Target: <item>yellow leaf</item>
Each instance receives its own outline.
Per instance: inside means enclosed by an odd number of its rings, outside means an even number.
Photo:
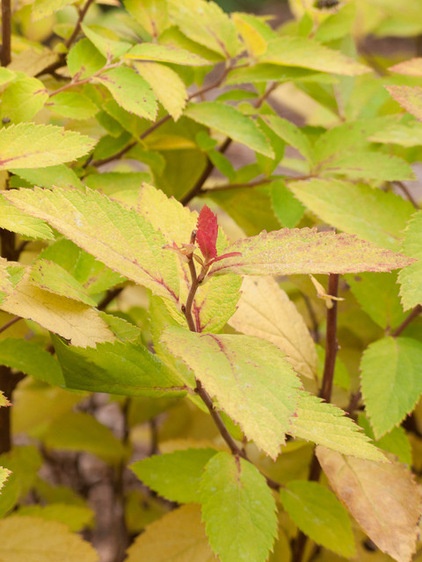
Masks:
[[[176,120],[180,117],[186,104],[187,98],[187,93],[185,85],[177,73],[170,68],[162,64],[149,62],[147,63],[134,63],[134,65],[140,75],[148,82],[157,98],[161,103],[169,114]]]
[[[10,516],[0,521],[0,560],[10,562],[98,562],[98,556],[93,547],[77,535],[69,531],[66,525],[53,521],[47,521],[39,518],[27,516]]]
[[[200,506],[188,504],[167,514],[159,520],[148,526],[145,532],[137,538],[131,547],[127,550],[128,556],[125,562],[190,562],[194,561],[207,562],[217,562],[218,560],[213,554],[206,538],[204,525],[201,521]]]
[[[317,367],[317,356],[314,344],[304,320],[286,294],[273,278],[262,278],[254,279],[247,277],[243,279],[242,290],[242,295],[236,312],[229,322],[232,327],[241,332],[267,340],[278,346],[285,353],[285,358],[292,366],[298,374],[315,379]]]
[[[396,461],[389,463],[382,463],[346,456],[318,445],[316,450],[318,459],[333,489],[368,536],[380,550],[388,554],[398,562],[410,562],[416,547],[418,532],[418,521],[421,513],[422,501],[420,489],[406,466]]]
[[[73,345],[84,347],[95,346],[98,342],[113,341],[114,336],[96,310],[83,303],[54,294],[32,285],[29,280],[29,272],[26,272],[14,288],[7,291],[7,297],[1,304],[2,309],[12,314],[35,321],[45,328],[71,341]]]
[[[232,19],[248,50],[253,56],[258,56],[263,54],[267,50],[268,42],[264,38],[250,23],[244,16],[244,14],[236,13],[232,15]]]

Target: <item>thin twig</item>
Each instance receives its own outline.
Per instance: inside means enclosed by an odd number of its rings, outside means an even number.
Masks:
[[[392,337],[398,337],[405,329],[409,324],[421,314],[422,310],[422,305],[417,305],[410,313],[406,318],[391,334]]]
[[[407,186],[401,181],[393,181],[395,182],[391,182],[402,191],[406,197],[416,209],[420,209],[420,205],[418,203],[414,198]]]
[[[1,65],[5,67],[9,65],[11,61],[11,0],[2,0],[2,35],[1,58]]]
[[[65,45],[68,50],[70,47],[75,41],[80,31],[82,23],[91,4],[93,4],[94,0],[87,0],[87,1],[85,5],[79,12],[79,14],[77,22],[75,27],[70,37],[65,41]]]
[[[0,333],[2,333],[22,319],[21,317],[17,316],[15,316],[10,320],[0,327]]]

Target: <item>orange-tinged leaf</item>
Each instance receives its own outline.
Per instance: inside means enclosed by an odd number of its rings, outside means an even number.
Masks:
[[[394,85],[386,87],[393,98],[404,108],[410,113],[420,120],[422,120],[422,88],[415,86],[403,86]]]
[[[146,531],[136,539],[127,552],[128,556],[125,562],[218,562],[212,551],[205,534],[205,529],[201,519],[200,506],[188,504],[167,514],[147,527]]]
[[[422,77],[422,57],[416,57],[408,60],[404,61],[389,68],[390,71],[406,75]]]
[[[333,489],[368,536],[382,551],[388,554],[398,562],[410,562],[412,556],[415,551],[418,532],[418,522],[422,508],[421,493],[419,488],[408,468],[396,461],[382,463],[346,456],[318,445],[316,452],[318,459]]]
[[[210,270],[210,275],[231,272],[246,275],[284,275],[318,273],[348,273],[366,271],[391,271],[411,264],[415,260],[386,249],[381,249],[370,243],[344,233],[338,234],[331,232],[319,232],[315,229],[304,228],[302,229],[285,229],[269,232],[264,231],[256,236],[239,240],[226,248],[225,253],[240,252],[241,256],[228,257],[213,264]]]
[[[55,521],[49,521],[34,517],[13,515],[0,521],[0,560],[10,562],[65,562],[97,562],[99,558],[92,546],[77,535],[69,531],[66,525]]]

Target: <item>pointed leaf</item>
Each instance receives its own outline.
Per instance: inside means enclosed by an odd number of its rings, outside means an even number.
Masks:
[[[237,330],[247,335],[259,337],[271,342],[279,347],[285,355],[285,359],[289,362],[297,373],[312,379],[316,378],[317,364],[317,356],[314,343],[304,320],[286,294],[278,285],[274,279],[270,278],[253,279],[245,277],[243,281],[241,298],[234,316],[230,319],[229,324]]]
[[[346,558],[354,557],[356,552],[351,524],[347,511],[330,490],[316,482],[295,480],[287,483],[286,488],[280,490],[281,500],[284,508],[302,532],[318,544],[333,551]]]
[[[394,85],[386,87],[393,98],[404,108],[411,114],[415,116],[417,119],[422,120],[422,87],[414,86],[405,86]]]
[[[117,103],[127,111],[141,117],[151,120],[155,119],[157,112],[157,106],[156,99],[149,84],[138,74],[133,70],[127,67],[118,67],[107,71],[95,77],[94,81],[103,84],[109,91]]]
[[[418,523],[422,506],[420,490],[409,470],[399,462],[381,463],[345,456],[321,447],[317,447],[317,457],[333,489],[368,536],[382,551],[388,554],[398,562],[410,562],[412,555],[415,551],[418,532]]]
[[[176,120],[182,115],[188,96],[185,84],[176,72],[164,65],[155,63],[148,62],[147,64],[134,63],[134,66],[137,70],[139,75],[142,76],[152,89],[156,97],[161,103],[166,111]]]
[[[272,40],[269,44],[267,51],[259,58],[259,62],[276,64],[284,66],[296,66],[336,74],[352,76],[356,76],[369,72],[370,69],[354,60],[344,55],[338,51],[331,50],[312,39],[303,37],[286,36]]]
[[[422,57],[415,57],[410,59],[409,59],[402,62],[394,65],[389,68],[389,70],[397,73],[411,76],[422,77]]]
[[[311,162],[313,157],[312,145],[308,137],[295,125],[291,122],[276,115],[263,115],[262,118],[267,125],[273,130],[275,134],[284,140],[288,144],[300,152],[308,162]]]
[[[22,339],[15,339],[7,338],[0,340],[0,364],[5,365],[40,380],[56,386],[62,386],[64,382],[63,376],[58,362],[54,359],[52,355],[37,345],[29,341]]]
[[[229,257],[213,264],[210,270],[210,274],[230,272],[247,275],[288,275],[304,273],[342,273],[366,271],[388,271],[409,265],[413,261],[404,256],[385,249],[381,249],[369,243],[347,234],[336,234],[332,232],[319,232],[315,229],[305,228],[301,229],[284,229],[268,233],[264,231],[256,236],[239,240],[226,248],[225,252],[240,252],[241,256]]]
[[[240,53],[241,45],[237,35],[237,31],[234,24],[227,14],[214,2],[209,3],[204,0],[169,0],[169,13],[171,21],[179,27],[182,32],[190,39],[212,50],[217,52],[227,59],[234,57]]]
[[[202,254],[206,261],[216,257],[217,253],[216,242],[217,244],[218,229],[217,218],[215,214],[205,205],[201,210],[198,218],[196,239]]]
[[[289,364],[285,361],[278,348],[270,343],[253,337],[232,335],[202,335],[174,327],[166,330],[162,337],[162,342],[172,354],[176,355],[191,369],[210,395],[218,401],[218,406],[239,424],[248,439],[254,440],[258,447],[274,458],[278,455],[281,446],[284,442],[290,416],[295,412],[300,383]]]
[[[241,458],[236,458],[224,451],[213,456],[206,466],[200,485],[200,498],[202,505],[202,517],[206,527],[206,532],[212,548],[222,562],[265,562],[273,545],[277,532],[276,504],[273,495],[262,474],[250,463]]]
[[[101,341],[111,341],[115,338],[104,321],[100,317],[97,311],[82,303],[50,293],[33,285],[29,279],[29,272],[26,272],[15,287],[7,289],[7,297],[1,304],[2,309],[12,314],[33,320],[45,328],[83,347],[92,346]]]
[[[208,66],[213,63],[187,50],[169,45],[152,43],[142,43],[134,46],[130,51],[125,54],[124,58],[133,60],[163,62],[186,66]]]
[[[9,470],[2,467],[0,467],[0,493],[3,486],[11,472]]]
[[[376,437],[379,438],[401,422],[414,408],[422,393],[422,380],[419,374],[422,361],[422,348],[419,342],[410,338],[400,337],[387,337],[371,344],[364,352],[361,364],[361,382],[362,394],[365,401],[366,410]]]
[[[10,231],[15,232],[29,238],[37,238],[54,240],[54,236],[52,231],[49,226],[42,221],[36,218],[27,215],[23,212],[15,207],[1,196],[0,197],[0,227]]]
[[[0,109],[0,119],[8,119],[14,124],[24,121],[32,121],[36,115],[44,106],[49,96],[44,84],[39,80],[32,77],[24,76],[9,85],[2,94],[2,101]]]
[[[199,123],[226,135],[234,140],[243,144],[252,150],[271,158],[274,156],[272,148],[264,134],[255,122],[250,117],[243,115],[240,111],[233,107],[217,101],[210,102],[193,103],[189,105],[184,114]]]
[[[401,284],[400,293],[404,309],[407,310],[422,303],[422,247],[421,243],[422,235],[422,212],[417,212],[411,220],[405,233],[405,237],[402,248],[403,253],[419,260],[399,273],[399,280]]]
[[[323,402],[316,396],[302,393],[300,397],[296,413],[291,419],[291,427],[290,432],[293,436],[305,439],[343,453],[366,459],[370,459],[380,462],[385,462],[385,458],[381,451],[374,446],[358,425],[345,415],[344,411],[331,404]]]
[[[194,561],[209,562],[218,562],[209,545],[201,518],[199,506],[195,505],[186,505],[170,512],[147,527],[145,532],[138,536],[127,552],[128,556],[125,562],[138,562],[142,560],[150,562],[190,562]]]
[[[205,466],[208,462],[217,452],[215,449],[189,449],[160,455],[155,455],[146,459],[133,463],[130,467],[142,482],[161,496],[169,500],[181,503],[195,503],[200,501],[198,495],[200,482]]]
[[[39,125],[31,123],[23,123],[0,129],[0,170],[15,168],[39,168],[43,166],[51,166],[72,161],[88,153],[95,145],[97,141],[73,131],[68,131],[60,127],[49,125]]]
[[[167,242],[161,234],[153,229],[149,222],[133,211],[124,208],[120,204],[93,190],[79,190],[58,188],[51,191],[38,189],[8,192],[7,198],[19,208],[39,218],[43,218],[63,234],[114,270],[134,281],[149,288],[156,294],[165,298],[169,298],[174,302],[178,300],[179,282],[176,257],[173,252],[163,248]]]
[[[334,180],[311,179],[309,180],[289,183],[289,188],[298,199],[309,209],[325,222],[349,234],[354,234],[363,239],[389,249],[397,249],[400,241],[403,237],[403,231],[414,209],[410,203],[393,193],[387,193],[381,190],[372,188],[366,185]]]
[[[84,349],[68,346],[56,337],[54,341],[55,348],[62,370],[65,383],[68,388],[123,395],[128,396],[159,396],[164,394],[183,395],[183,384],[179,378],[163,364],[159,358],[141,345],[136,345],[129,342],[115,342],[111,344],[100,344],[94,349]]]
[[[46,521],[36,517],[14,515],[0,520],[0,559],[10,562],[37,562],[41,560],[45,562],[82,562],[97,562],[99,558],[92,546],[77,535],[69,531],[66,525],[53,521]]]

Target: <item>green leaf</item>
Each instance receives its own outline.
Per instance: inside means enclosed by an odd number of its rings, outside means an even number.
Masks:
[[[283,180],[279,180],[271,183],[271,203],[273,211],[281,226],[291,228],[295,227],[301,220],[305,212],[305,208],[299,200],[295,198],[290,190],[286,186]]]
[[[171,21],[178,26],[183,33],[190,39],[218,53],[228,59],[239,54],[241,50],[241,46],[234,23],[224,11],[214,2],[209,3],[204,0],[169,0],[168,6]]]
[[[342,453],[379,462],[386,462],[385,456],[375,446],[371,444],[369,439],[355,423],[347,416],[343,410],[329,403],[322,402],[319,398],[313,395],[302,393],[300,396],[297,410],[295,416],[291,418],[291,425],[290,432],[293,436],[307,440]]]
[[[164,394],[183,395],[183,384],[176,374],[169,370],[155,354],[153,354],[142,345],[136,345],[130,342],[122,342],[118,341],[112,344],[100,344],[94,349],[85,349],[69,346],[55,337],[55,348],[59,362],[61,366],[65,383],[68,388],[123,395],[128,396],[160,396]]]
[[[43,166],[51,166],[72,161],[88,153],[94,146],[96,142],[88,137],[72,131],[67,131],[60,127],[51,125],[39,125],[31,123],[23,123],[16,125],[12,125],[6,128],[0,129],[0,170],[15,168],[39,168]]]
[[[86,304],[90,306],[96,306],[95,301],[88,296],[84,288],[73,276],[57,263],[46,259],[38,258],[31,267],[30,278],[31,282],[38,287],[46,291],[72,299]]]
[[[353,179],[358,179],[382,181],[401,181],[412,180],[415,178],[414,173],[410,165],[404,160],[396,156],[373,151],[364,151],[360,150],[353,153],[348,153],[340,155],[336,158],[331,158],[326,161],[319,164],[318,171],[322,176],[337,174],[346,175]]]
[[[43,19],[55,13],[66,6],[76,3],[76,0],[35,0],[33,3],[31,15],[35,20]]]
[[[365,413],[361,412],[358,415],[358,423],[369,437],[374,440],[376,445],[383,450],[393,454],[401,462],[410,466],[412,465],[412,449],[408,434],[402,426],[396,427],[379,439],[375,440],[375,436]]]
[[[314,343],[304,320],[286,294],[273,278],[261,278],[256,280],[245,276],[243,280],[240,302],[234,315],[228,323],[237,330],[251,336],[255,336],[271,342],[281,349],[286,359],[297,373],[315,380],[317,368],[317,356]]]
[[[60,165],[37,168],[23,168],[25,169],[12,168],[10,171],[35,186],[41,187],[52,188],[53,186],[60,187],[82,187],[82,184],[75,172],[75,171],[65,164],[58,164]]]
[[[139,75],[143,77],[152,89],[155,95],[168,113],[176,120],[182,115],[188,96],[186,88],[184,83],[177,73],[173,70],[164,65],[155,63],[148,62],[147,64],[137,63],[133,63]]]
[[[241,458],[235,458],[224,451],[213,456],[205,468],[200,487],[200,498],[202,505],[202,516],[211,547],[222,562],[265,562],[273,545],[277,532],[276,504],[271,491],[267,485],[265,479],[255,466]]]
[[[394,85],[386,87],[393,98],[404,108],[411,114],[415,116],[417,119],[422,120],[422,87],[414,86],[405,86]]]
[[[180,503],[195,503],[200,501],[198,495],[200,482],[205,466],[208,462],[217,452],[215,449],[203,449],[200,448],[177,451],[160,455],[156,455],[134,463],[129,467],[143,483],[166,499]]]
[[[249,117],[244,115],[234,107],[225,104],[221,102],[211,102],[193,103],[188,106],[184,113],[188,117],[199,123],[226,135],[234,140],[243,144],[252,150],[269,157],[273,157],[274,153],[269,143],[264,134],[255,122]]]
[[[82,412],[67,412],[55,420],[55,424],[50,424],[47,430],[43,435],[43,442],[46,447],[69,451],[84,451],[95,455],[102,459],[106,462],[112,464],[120,462],[125,454],[125,448],[121,441],[113,434],[111,430],[90,415]]]
[[[102,55],[108,60],[118,59],[132,47],[132,44],[127,42],[111,39],[108,35],[114,36],[110,31],[100,27],[96,28],[96,31],[84,24],[81,25],[82,30],[90,41],[91,41]]]
[[[125,562],[138,562],[143,559],[149,562],[186,562],[190,561],[211,562],[218,562],[209,545],[201,518],[199,506],[195,505],[185,505],[168,513],[147,527],[145,532],[139,535],[127,551],[128,556]]]
[[[138,74],[133,70],[127,67],[113,68],[95,77],[92,81],[103,84],[109,91],[117,103],[127,111],[140,117],[152,120],[156,119],[157,109],[157,104],[156,99],[149,84]]]
[[[130,51],[125,54],[123,58],[128,60],[163,62],[186,66],[208,66],[212,64],[211,62],[185,49],[168,45],[162,45],[154,43],[142,43],[134,46]]]
[[[141,4],[138,0],[124,0],[124,5],[128,11],[139,24],[153,37],[157,37],[169,26],[167,0],[143,0]]]
[[[288,483],[285,488],[280,490],[281,500],[284,508],[302,532],[318,544],[335,552],[341,556],[348,558],[356,556],[356,552],[351,524],[347,511],[331,491],[317,482],[295,480]]]
[[[385,128],[373,133],[368,139],[372,142],[387,144],[396,144],[405,147],[411,147],[420,146],[422,143],[422,123],[415,120],[393,123]]]
[[[14,339],[9,338],[0,340],[0,364],[10,367],[52,385],[62,386],[64,382],[63,376],[58,362],[54,359],[52,355],[37,345],[29,341],[22,339]]]
[[[394,273],[362,273],[357,276],[347,275],[346,280],[358,302],[362,308],[371,318],[376,323],[385,330],[389,330],[400,325],[405,318],[405,314],[401,305],[398,294],[397,275]]]
[[[178,302],[179,288],[178,263],[175,253],[163,248],[167,242],[163,236],[152,228],[151,224],[138,214],[126,208],[95,191],[68,189],[41,190],[37,189],[8,192],[7,198],[24,211],[39,218],[43,218],[63,234],[114,270],[128,278],[151,289],[157,295],[170,299],[174,302]]]
[[[92,526],[94,515],[93,511],[89,508],[82,505],[72,505],[64,503],[54,503],[47,505],[28,505],[20,507],[18,511],[18,516],[27,516],[39,518],[49,521],[56,521],[65,524],[71,531],[76,532],[82,531],[87,527]]]
[[[0,195],[0,227],[10,231],[15,232],[29,238],[36,238],[53,240],[54,236],[52,231],[49,226],[42,221],[36,218],[27,215],[22,211],[18,209]]]
[[[284,36],[270,41],[266,52],[258,58],[258,62],[263,63],[271,63],[286,66],[294,66],[342,75],[355,76],[370,72],[369,68],[348,57],[337,51],[331,50],[312,39],[303,37]]]
[[[407,310],[422,303],[422,251],[421,247],[422,227],[422,212],[416,212],[408,226],[405,233],[405,237],[402,248],[403,253],[419,260],[399,273],[399,281],[401,285],[400,293],[404,309]]]
[[[212,398],[217,399],[218,407],[238,423],[248,439],[254,440],[258,447],[274,458],[278,455],[281,446],[285,441],[285,433],[288,428],[290,417],[295,411],[300,383],[291,367],[283,357],[279,349],[269,342],[252,337],[239,335],[204,335],[193,333],[179,327],[171,327],[164,331],[161,341],[172,354],[180,358],[195,374]],[[245,356],[245,348],[249,352]]]
[[[89,97],[80,92],[61,92],[56,95],[50,97],[51,101],[48,105],[49,109],[60,116],[72,119],[81,120],[87,120],[94,116],[98,111],[98,107],[93,103]]]
[[[300,152],[305,159],[309,162],[312,162],[313,158],[313,151],[311,143],[309,139],[301,130],[301,129],[291,122],[276,115],[262,115],[261,117],[266,124],[274,131],[274,133],[284,140],[288,144]]]
[[[213,264],[210,270],[210,275],[231,272],[246,275],[288,275],[304,273],[342,273],[366,271],[388,271],[409,265],[411,260],[400,254],[396,254],[389,250],[378,248],[370,243],[347,234],[336,234],[332,232],[319,232],[315,229],[305,228],[301,229],[284,229],[267,233],[265,231],[256,236],[236,241],[225,249],[226,253],[240,253],[241,257],[237,255],[225,258]]]
[[[36,517],[12,515],[0,521],[0,559],[10,562],[37,562],[41,559],[45,562],[56,562],[59,558],[60,562],[96,562],[100,559],[92,546],[77,535],[71,532],[64,524],[53,521],[46,521]]]
[[[410,338],[398,337],[387,337],[371,344],[364,352],[361,363],[361,382],[362,394],[365,401],[366,410],[376,437],[379,438],[401,422],[415,406],[422,392],[422,381],[419,373],[422,360],[422,349],[419,341]]]
[[[0,109],[0,119],[8,119],[14,124],[24,121],[32,121],[35,116],[44,106],[49,96],[44,84],[39,79],[26,76],[16,80],[9,85],[2,94],[2,99]]]
[[[73,78],[76,74],[79,79],[85,79],[96,73],[106,65],[106,59],[87,38],[83,38],[73,45],[68,54],[67,60],[68,70]]]
[[[309,180],[289,183],[289,188],[298,199],[309,209],[325,222],[349,234],[354,234],[365,240],[389,249],[398,249],[399,243],[403,237],[403,231],[414,209],[410,203],[393,193],[387,193],[381,190],[372,188],[366,185],[334,180],[311,179]]]

